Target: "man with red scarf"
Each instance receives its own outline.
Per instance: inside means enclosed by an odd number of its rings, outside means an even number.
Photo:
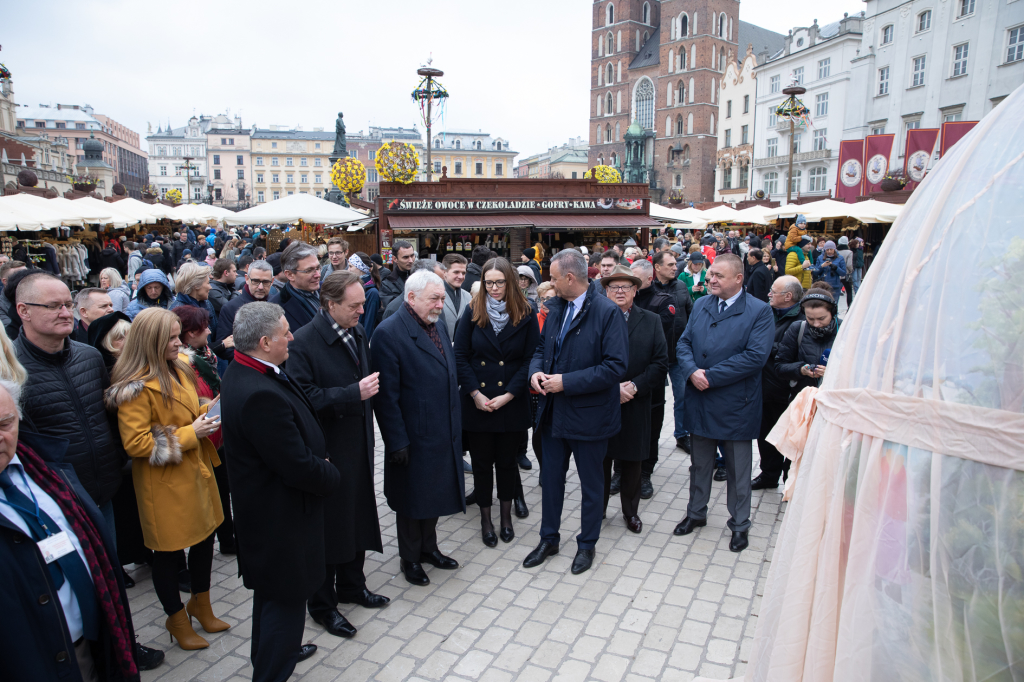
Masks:
[[[126,595],[108,526],[98,508],[79,482],[73,468],[62,461],[68,441],[20,430],[20,385],[0,379],[0,580],[5,587],[0,596],[0,680],[139,681],[133,628]]]

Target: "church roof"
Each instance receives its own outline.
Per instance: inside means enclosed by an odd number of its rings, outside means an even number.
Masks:
[[[738,47],[741,58],[746,54],[747,45],[752,45],[754,55],[766,52],[773,56],[785,48],[785,36],[780,34],[744,21],[740,20],[738,32]]]
[[[658,30],[654,30],[649,38],[642,46],[638,54],[630,64],[628,69],[637,69],[651,66],[655,66],[659,64],[660,50],[660,39]]]

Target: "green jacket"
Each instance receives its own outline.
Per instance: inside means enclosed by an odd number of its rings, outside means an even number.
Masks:
[[[707,269],[703,269],[697,276],[697,282],[695,282],[694,274],[686,267],[678,277],[678,280],[682,281],[686,286],[692,300],[692,302],[708,294],[705,282],[707,273]],[[693,288],[696,284],[704,285],[704,290],[700,291],[694,291]]]

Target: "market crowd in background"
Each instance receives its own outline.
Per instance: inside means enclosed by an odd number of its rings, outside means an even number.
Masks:
[[[213,554],[236,555],[244,584],[253,590],[252,660],[255,680],[283,679],[317,648],[300,642],[306,613],[336,637],[354,637],[358,630],[337,611],[340,603],[383,608],[390,599],[366,589],[364,554],[383,551],[374,482],[375,417],[385,445],[383,493],[396,516],[401,572],[413,586],[431,583],[426,566],[449,571],[460,564],[439,550],[438,518],[478,507],[482,543],[489,548],[515,539],[515,519],[528,516],[520,470],[541,467],[542,535],[523,565],[532,569],[560,550],[559,526],[569,459],[574,458],[584,494],[573,574],[590,569],[615,495],[627,530],[642,534],[641,500],[651,499],[668,394],[672,392],[675,446],[692,460],[687,509],[674,534],[687,535],[706,525],[712,480],[726,481],[732,551],[747,548],[751,491],[777,487],[787,479],[788,463],[765,438],[800,389],[821,384],[839,326],[839,297],[852,305],[865,270],[864,241],[851,235],[814,238],[800,216],[780,231],[757,235],[668,229],[646,249],[630,241],[554,250],[538,242],[512,263],[484,247],[437,257],[395,240],[388,258],[351,249],[342,237],[317,246],[285,238],[271,248],[264,229],[193,229],[108,241],[93,285],[72,293],[62,280],[21,260],[0,259],[0,556],[5,620],[18,625],[4,640],[1,670],[5,679],[131,680],[162,663],[163,652],[136,643],[127,595],[139,566],[147,565],[172,641],[185,650],[209,647],[204,635],[230,629],[210,591]],[[752,477],[754,440],[760,456],[760,474]]]

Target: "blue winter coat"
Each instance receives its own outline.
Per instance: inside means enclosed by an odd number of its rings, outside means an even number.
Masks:
[[[626,321],[617,305],[590,287],[581,310],[571,322],[557,359],[555,355],[555,343],[560,333],[568,302],[558,297],[550,299],[547,305],[549,310],[541,340],[530,365],[528,378],[539,372],[562,375],[563,392],[540,397],[537,425],[541,425],[550,411],[552,435],[557,438],[590,441],[608,440],[621,430],[621,412],[619,398],[619,385],[627,371],[629,342]]]
[[[154,268],[143,272],[140,278],[136,298],[130,302],[125,312],[132,321],[144,309],[158,305],[164,308],[168,308],[173,297],[168,280],[162,271]],[[144,290],[146,286],[153,283],[160,283],[163,287],[161,295],[158,301],[154,303],[147,298]]]
[[[384,474],[384,494],[391,509],[412,519],[429,519],[465,511],[465,484],[462,470],[461,411],[456,360],[442,316],[436,323],[444,353],[444,360],[437,348],[406,307],[402,305],[396,313],[379,324],[371,340],[370,351],[373,371],[379,372],[379,392],[373,399],[373,410],[380,428],[387,454],[409,447],[409,463],[404,465],[392,465],[385,455]]]
[[[681,372],[687,379],[683,407],[683,427],[694,435],[721,440],[754,440],[759,434],[762,412],[761,376],[774,342],[774,318],[769,305],[744,292],[723,314],[718,312],[719,297],[711,295],[696,300],[687,328],[677,344],[677,356]],[[704,369],[710,387],[700,392],[688,378],[699,369]]]
[[[820,280],[830,284],[837,299],[843,285],[841,280],[847,277],[847,271],[845,258],[837,252],[833,257],[829,257],[823,252],[817,259],[814,266],[810,267],[812,271]],[[823,265],[825,261],[830,261],[832,265],[828,266]]]

